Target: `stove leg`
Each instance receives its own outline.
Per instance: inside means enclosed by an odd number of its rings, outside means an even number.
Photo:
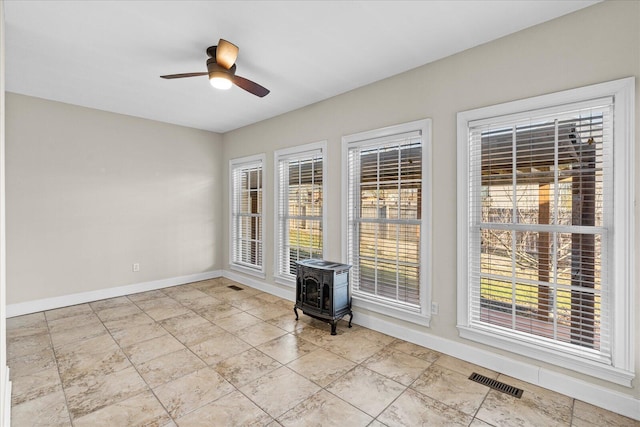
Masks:
[[[299,319],[297,310],[295,306],[294,306],[293,310],[294,310],[296,318],[296,321]]]
[[[352,321],[353,315],[351,312],[349,313],[350,317],[349,321],[348,326],[350,329],[352,326]]]
[[[337,322],[335,321],[334,320],[331,324],[331,335],[337,335],[336,330]]]

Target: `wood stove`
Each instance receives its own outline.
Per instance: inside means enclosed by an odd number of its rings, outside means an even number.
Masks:
[[[297,266],[296,285],[296,299],[294,310],[297,321],[298,317],[297,309],[301,309],[303,313],[319,320],[326,321],[331,324],[331,335],[336,335],[336,322],[349,313],[349,328],[353,317],[351,309],[351,300],[349,286],[349,273],[350,265],[318,259],[309,259],[296,262]]]

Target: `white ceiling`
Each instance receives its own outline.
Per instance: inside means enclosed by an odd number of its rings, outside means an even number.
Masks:
[[[6,88],[12,92],[217,132],[225,132],[308,105],[394,75],[596,3],[592,1],[297,1],[33,1],[5,0]],[[206,47],[217,44],[218,38],[225,38],[240,47],[236,73],[272,90],[269,95],[261,99],[237,87],[224,91],[213,89],[205,77],[170,80],[159,79],[159,75],[187,72],[206,71]]]

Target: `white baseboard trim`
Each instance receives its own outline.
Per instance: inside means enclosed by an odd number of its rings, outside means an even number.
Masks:
[[[357,324],[440,352],[521,380],[568,396],[619,414],[635,419],[640,421],[640,399],[578,379],[534,365],[516,360],[462,343],[432,335],[375,317],[365,313],[355,312],[353,322]]]
[[[132,294],[159,289],[194,282],[216,278],[222,276],[222,272],[218,270],[145,282],[117,287],[98,290],[42,299],[7,305],[6,308],[6,318],[69,306]]]
[[[548,389],[636,420],[640,420],[640,399],[553,371],[462,343],[436,336],[361,312],[356,309],[354,313],[353,323],[408,341],[501,373],[526,382]],[[294,301],[295,289],[286,289],[235,273],[224,269],[222,276],[242,284]]]
[[[11,414],[11,402],[12,384],[10,380],[10,370],[8,366],[0,367],[0,368],[5,370],[4,380],[5,378],[4,384],[2,384],[3,390],[2,397],[3,395],[3,400],[0,404],[0,426],[10,426]]]

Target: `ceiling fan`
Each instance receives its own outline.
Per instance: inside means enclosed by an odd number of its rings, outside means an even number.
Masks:
[[[208,75],[212,86],[219,89],[229,89],[233,84],[259,97],[265,97],[270,91],[264,87],[252,81],[240,76],[235,75],[236,67],[235,63],[239,50],[237,46],[221,38],[217,46],[211,46],[207,48],[206,52],[209,57],[206,62],[208,71],[204,72],[183,73],[179,74],[164,75],[159,77],[166,79],[171,79],[191,77]]]

